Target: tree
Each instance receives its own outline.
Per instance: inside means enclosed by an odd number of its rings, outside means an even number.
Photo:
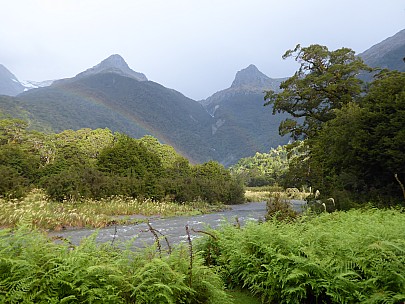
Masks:
[[[395,178],[395,173],[401,181],[405,179],[405,155],[404,151],[405,135],[405,73],[394,71],[389,72],[385,71],[378,75],[372,83],[366,95],[358,103],[350,103],[339,110],[335,110],[335,118],[326,123],[319,134],[312,143],[312,162],[321,172],[322,179],[314,180],[318,188],[332,195],[337,192],[348,193],[357,200],[379,200],[386,204],[392,199],[402,199],[401,189]]]
[[[118,134],[117,138],[113,145],[102,150],[98,157],[98,168],[102,171],[123,176],[131,176],[143,178],[147,172],[152,173],[157,176],[162,172],[161,163],[158,156],[148,151],[146,147],[139,141],[123,134]]]
[[[158,140],[158,139],[150,135],[146,135],[139,139],[139,140],[148,150],[148,151],[153,153],[157,155],[159,158],[164,168],[169,168],[175,165],[180,156],[175,150],[173,147],[165,144],[161,144]]]
[[[237,164],[236,164],[230,168],[232,175],[238,176],[243,179],[247,186],[261,186],[273,184],[281,184],[284,176],[288,170],[289,156],[287,145],[283,146],[278,146],[277,148],[273,148],[267,153],[261,153],[257,152],[254,156],[240,159]]]
[[[2,145],[10,143],[21,143],[23,137],[24,137],[28,123],[22,120],[18,119],[1,119],[0,122],[0,145]]]
[[[214,161],[210,161],[203,164],[195,165],[193,169],[196,180],[199,196],[203,199],[210,203],[221,202],[229,204],[235,204],[242,203],[244,198],[244,191],[242,181],[231,176],[230,171],[226,169],[220,164]]]
[[[356,57],[354,51],[347,48],[343,48],[330,52],[326,46],[316,45],[305,47],[298,45],[293,50],[289,50],[283,55],[283,59],[293,57],[301,65],[296,73],[280,85],[282,92],[267,91],[265,97],[266,105],[273,105],[273,114],[283,112],[290,114],[292,118],[286,119],[280,124],[279,131],[281,135],[290,134],[293,139],[303,139],[314,136],[320,129],[323,123],[335,117],[333,109],[339,109],[344,105],[359,97],[362,92],[362,81],[356,77],[361,70],[372,71],[369,67],[365,65],[360,57]]]

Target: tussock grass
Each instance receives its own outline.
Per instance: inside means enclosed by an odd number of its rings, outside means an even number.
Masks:
[[[307,198],[311,193],[304,190],[300,190],[296,188],[290,188],[284,189],[278,186],[265,186],[263,187],[247,187],[245,191],[245,197],[247,201],[252,202],[267,201],[271,198],[276,196],[279,198],[286,200],[292,199],[303,200]]]
[[[52,230],[59,230],[71,227],[90,227],[99,228],[108,226],[114,224],[125,224],[143,221],[144,217],[155,216],[160,216],[164,217],[182,215],[193,215],[210,212],[224,207],[219,205],[215,206],[209,205],[203,202],[195,202],[180,204],[169,202],[159,202],[148,199],[141,200],[119,196],[99,200],[85,199],[77,201],[71,201],[57,202],[49,200],[43,191],[39,190],[34,190],[23,199],[0,199],[0,226],[5,227],[14,227],[20,223],[23,222],[37,228]]]

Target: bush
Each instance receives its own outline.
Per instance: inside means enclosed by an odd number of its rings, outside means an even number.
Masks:
[[[12,167],[5,166],[0,164],[0,196],[12,198],[19,198],[25,195],[25,193],[29,184],[28,180],[20,175],[17,170]]]
[[[270,200],[267,201],[266,206],[266,214],[265,219],[268,220],[273,220],[275,219],[281,221],[287,221],[292,220],[298,217],[298,213],[292,209],[287,199],[283,199],[281,193],[273,193],[271,196]]]
[[[115,189],[115,187],[119,181],[119,180],[104,174],[96,169],[92,168],[71,167],[60,172],[43,178],[41,184],[45,189],[50,198],[57,201],[62,201],[65,199],[72,199],[76,200],[82,197],[87,198],[93,198],[97,199],[110,196],[117,193],[116,191],[121,188]]]

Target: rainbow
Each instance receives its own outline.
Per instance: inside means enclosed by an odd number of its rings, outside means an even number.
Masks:
[[[67,86],[57,86],[57,88],[63,95],[76,100],[82,100],[92,105],[110,112],[118,114],[126,119],[132,123],[145,135],[151,135],[157,138],[162,144],[166,144],[174,147],[177,152],[187,158],[193,162],[190,156],[182,149],[165,135],[155,129],[149,124],[130,112],[123,109],[115,104],[106,102],[106,98],[103,98],[103,93],[99,91],[92,91],[86,92]],[[120,130],[117,131],[121,132]]]

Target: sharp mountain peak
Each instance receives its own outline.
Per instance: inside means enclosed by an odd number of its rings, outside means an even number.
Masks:
[[[126,62],[123,57],[118,54],[113,54],[96,65],[94,67],[90,68],[83,72],[82,72],[75,76],[79,78],[96,74],[110,72],[116,73],[123,76],[130,77],[139,81],[148,81],[147,77],[142,73],[136,72],[131,69]]]
[[[247,67],[237,72],[234,80],[231,86],[231,87],[252,86],[257,86],[261,87],[262,85],[266,85],[271,79],[267,76],[258,70],[258,68],[253,64],[251,64]]]
[[[128,65],[122,56],[118,54],[114,54],[112,55],[100,62],[97,66],[101,68],[111,68],[111,67],[115,68],[126,69],[130,69]]]

